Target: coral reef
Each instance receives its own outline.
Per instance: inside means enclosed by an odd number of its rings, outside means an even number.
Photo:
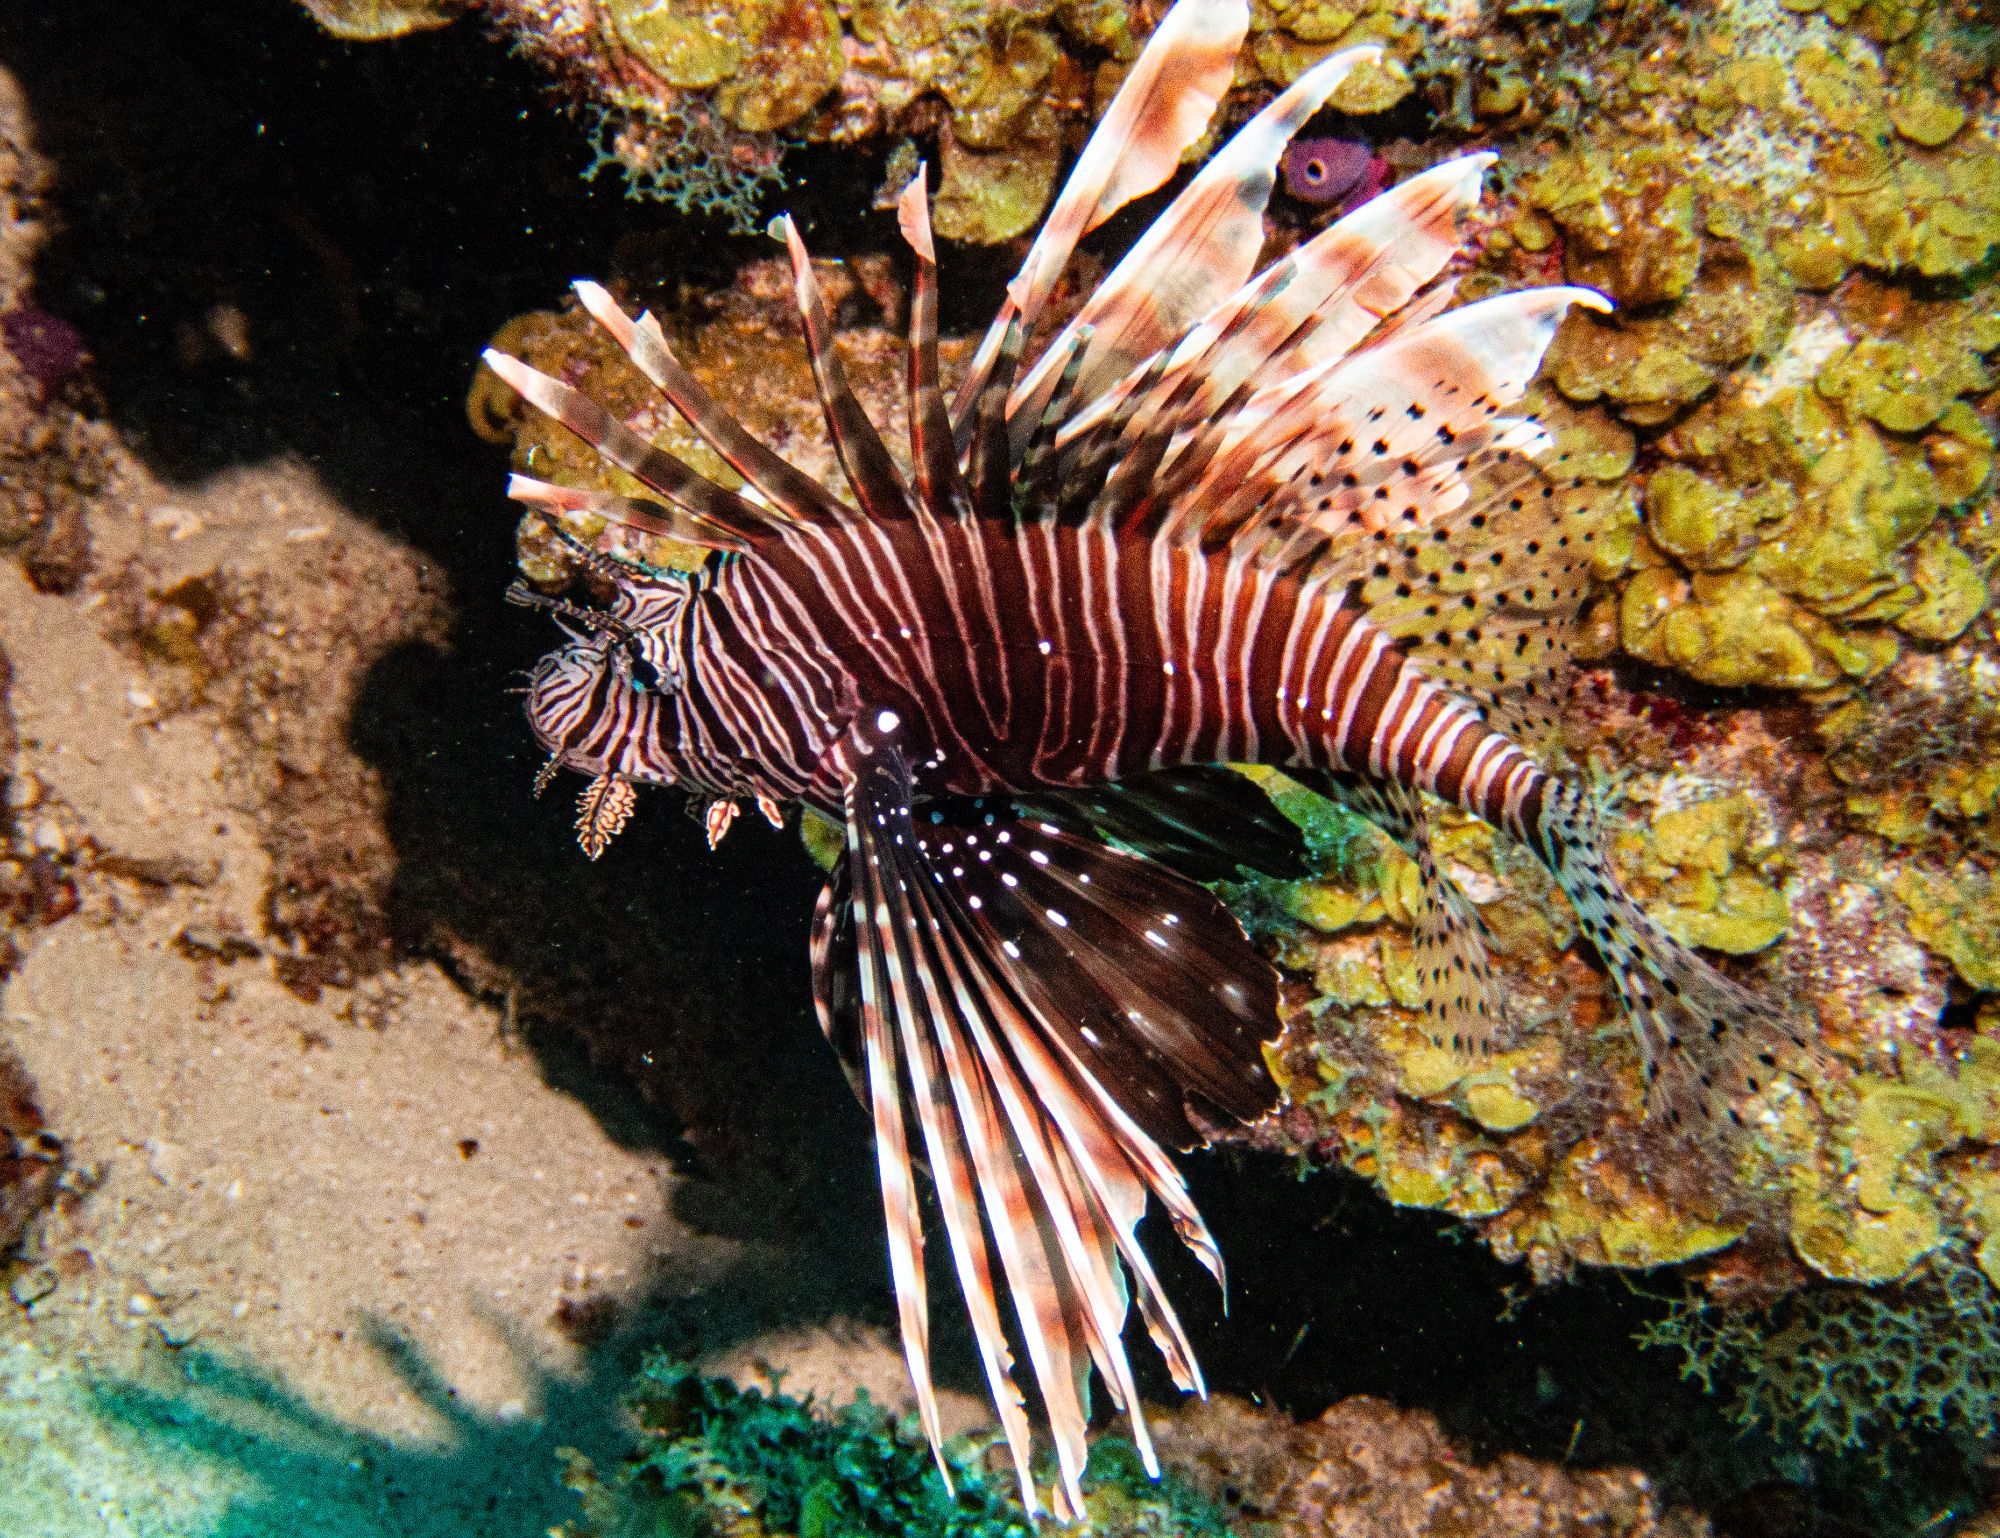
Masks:
[[[1805,1445],[1839,1453],[1863,1453],[1887,1463],[1912,1428],[1928,1428],[1972,1442],[1989,1437],[2000,1423],[2000,1296],[1987,1276],[1952,1249],[1936,1251],[1909,1277],[1891,1287],[1825,1287],[1786,1299],[1765,1313],[1721,1310],[1702,1297],[1683,1300],[1640,1337],[1645,1344],[1682,1353],[1682,1372],[1711,1391],[1730,1389],[1730,1414],[1744,1427],[1760,1426]]]
[[[625,166],[628,186],[728,217],[745,230],[786,142],[925,141],[934,145],[939,172],[937,230],[944,238],[990,245],[1030,228],[1052,195],[1064,145],[1109,97],[1145,39],[1156,8],[1092,0],[1040,0],[999,9],[959,0],[647,0],[487,0],[478,8],[491,24],[548,69],[572,101],[613,125],[598,135],[601,148]],[[1406,7],[1384,0],[1340,6],[1257,0],[1243,82],[1251,87],[1285,85],[1329,51],[1358,41],[1383,41],[1393,59],[1357,73],[1335,100],[1342,111],[1373,115],[1397,105],[1414,89],[1409,69],[1464,24],[1444,7]],[[327,29],[345,37],[391,36],[449,20],[454,7],[443,0],[302,0]]]
[[[1365,825],[1276,777],[1261,777],[1320,852],[1314,881],[1240,884],[1229,895],[1287,973],[1287,1031],[1267,1054],[1289,1103],[1246,1141],[1363,1175],[1394,1203],[1446,1211],[1544,1281],[1577,1267],[1682,1265],[1718,1296],[1840,1309],[1872,1284],[1890,1309],[1962,1257],[2000,1286],[2000,637],[1996,637],[1995,355],[2000,352],[2000,42],[1952,0],[1808,6],[1734,0],[1695,12],[1639,2],[1591,9],[1256,6],[1246,97],[1344,40],[1382,37],[1398,63],[1337,105],[1363,122],[1412,93],[1432,111],[1428,139],[1376,146],[1395,176],[1473,143],[1501,150],[1498,188],[1460,282],[1466,297],[1559,277],[1603,289],[1619,309],[1567,321],[1530,403],[1594,487],[1598,579],[1563,748],[1596,782],[1621,876],[1663,924],[1815,1021],[1829,1056],[1811,1082],[1782,1081],[1749,1110],[1743,1144],[1722,1162],[1666,1157],[1647,1122],[1636,1056],[1566,908],[1531,861],[1470,819],[1442,816],[1438,852],[1492,929],[1516,1029],[1509,1051],[1470,1063],[1429,1044],[1411,943],[1415,866]],[[842,13],[854,33],[839,91],[787,129],[811,137],[939,133],[947,156],[939,223],[969,241],[1028,227],[1078,113],[1131,53],[1130,16],[1113,8],[1023,14],[1002,38],[916,6]],[[719,298],[668,293],[635,261],[624,286],[656,307],[710,389],[816,473],[825,454],[780,277],[761,265]],[[621,405],[640,427],[711,472],[718,469],[584,325],[548,314],[516,321],[509,348]],[[824,274],[841,285],[844,348],[892,442],[898,434],[894,268],[863,262]],[[587,485],[588,459],[481,385],[472,415],[534,472]],[[544,584],[566,576],[563,553],[531,522],[522,528],[522,569]],[[954,157],[998,156],[1021,180],[1008,189],[952,171]],[[1301,196],[1277,210],[1281,244],[1332,215]],[[1076,67],[1094,49],[1108,56],[1093,84]],[[1924,1412],[1885,1400],[1890,1420]]]
[[[1349,1538],[1584,1538],[1705,1538],[1707,1523],[1684,1512],[1662,1510],[1644,1475],[1628,1470],[1573,1471],[1512,1454],[1481,1465],[1452,1444],[1432,1417],[1357,1396],[1307,1423],[1219,1396],[1162,1413],[1155,1424],[1166,1475],[1148,1480],[1130,1444],[1106,1437],[1095,1443],[1085,1484],[1087,1510],[1078,1531],[1110,1538],[1221,1538],[1229,1532],[1295,1538],[1338,1532]],[[637,1377],[626,1400],[645,1437],[639,1452],[608,1474],[574,1457],[569,1477],[586,1515],[562,1530],[570,1538],[622,1538],[625,1534],[705,1532],[748,1538],[903,1538],[1017,1538],[1069,1530],[1052,1521],[1030,1524],[1011,1492],[1011,1477],[988,1468],[985,1440],[963,1438],[948,1449],[958,1495],[947,1496],[922,1439],[865,1398],[830,1410],[780,1393],[739,1388],[657,1355]]]
[[[1644,1474],[1628,1469],[1577,1470],[1509,1453],[1482,1463],[1447,1437],[1433,1416],[1362,1395],[1343,1400],[1312,1421],[1296,1422],[1279,1413],[1220,1396],[1176,1409],[1159,1429],[1160,1452],[1199,1489],[1226,1503],[1241,1532],[1280,1538],[1313,1538],[1330,1532],[1348,1538],[1491,1538],[1528,1533],[1548,1538],[1614,1535],[1618,1538],[1708,1538],[1707,1521],[1662,1504]]]
[[[2000,658],[1988,610],[1991,426],[1985,414],[1992,292],[1976,269],[1947,286],[1809,198],[1760,202],[1744,168],[1711,141],[1742,130],[1747,107],[1669,109],[1723,35],[1652,13],[1642,32],[1671,64],[1654,79],[1625,67],[1589,132],[1522,97],[1497,116],[1517,153],[1463,287],[1471,293],[1564,271],[1621,299],[1615,318],[1571,320],[1553,353],[1535,404],[1600,494],[1602,596],[1586,619],[1589,668],[1572,703],[1567,750],[1599,778],[1622,876],[1681,938],[1739,958],[1746,976],[1818,1015],[1837,1067],[1823,1082],[1780,1085],[1761,1108],[1733,1171],[1660,1158],[1646,1131],[1636,1059],[1563,905],[1532,863],[1469,818],[1444,817],[1439,852],[1493,929],[1519,1033],[1513,1050],[1474,1064],[1434,1049],[1422,1030],[1409,930],[1415,867],[1362,823],[1264,776],[1322,853],[1320,879],[1231,894],[1289,974],[1290,1029],[1269,1054],[1291,1104],[1251,1140],[1356,1170],[1398,1203],[1448,1210],[1546,1279],[1578,1263],[1639,1267],[1706,1258],[1717,1283],[1788,1287],[1808,1278],[1893,1281],[1954,1234],[1974,1238],[1962,1173],[1994,1140],[1983,1097],[1996,1065],[1986,1031],[1943,1022],[1945,1003],[1991,989],[1993,759],[2000,742]],[[815,474],[829,466],[782,273],[754,263],[730,292],[708,298],[665,290],[629,255],[624,287],[654,308],[709,389]],[[714,474],[722,469],[578,318],[544,313],[512,323],[502,344],[619,406],[640,429]],[[859,388],[895,442],[900,418],[895,269],[873,258],[824,268]],[[513,444],[521,468],[581,485],[603,474],[556,429],[524,420],[484,375],[469,404],[476,427]],[[1821,122],[1809,91],[1764,129],[1772,153],[1795,136],[1829,156],[1855,134]],[[1897,141],[1952,185],[1996,152],[1970,122],[1938,148]],[[568,561],[531,519],[522,524],[522,570],[542,584],[565,579]],[[1796,243],[1817,227],[1841,250],[1841,271],[1799,279]],[[1779,14],[1762,19],[1759,47],[1789,47],[1824,23]],[[616,533],[572,517],[570,533],[616,550]],[[1785,59],[1822,84],[1826,63],[1801,46]],[[1882,92],[1915,89],[1900,56]],[[635,547],[622,553],[671,565],[674,550]],[[1695,688],[1765,689],[1727,699]]]
[[[298,0],[316,22],[334,36],[355,41],[373,41],[391,39],[448,25],[465,7],[464,0]]]

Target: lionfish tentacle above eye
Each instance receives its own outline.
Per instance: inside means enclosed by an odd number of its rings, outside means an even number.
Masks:
[[[811,940],[817,1015],[872,1118],[901,1337],[927,1435],[939,1442],[916,1160],[929,1164],[953,1272],[1031,1511],[1030,1423],[998,1294],[1002,1277],[1057,1455],[1056,1511],[1078,1510],[1093,1367],[1152,1459],[1123,1335],[1132,1301],[1179,1384],[1200,1388],[1199,1366],[1135,1229],[1152,1201],[1219,1280],[1222,1258],[1169,1155],[1276,1103],[1262,1049],[1278,1030],[1276,974],[1201,880],[1303,868],[1299,838],[1225,763],[1276,764],[1359,807],[1418,863],[1417,942],[1437,1042],[1474,1055],[1504,1043],[1507,1013],[1478,913],[1436,861],[1426,797],[1464,808],[1529,846],[1562,887],[1612,979],[1667,1122],[1723,1131],[1775,1070],[1813,1053],[1804,1031],[1669,938],[1616,883],[1586,797],[1538,760],[1591,571],[1590,496],[1541,427],[1514,413],[1566,313],[1606,305],[1589,289],[1544,287],[1458,306],[1446,271],[1492,155],[1467,155],[1409,177],[1258,273],[1265,207],[1286,145],[1372,47],[1333,55],[1258,112],[1186,185],[1038,358],[1023,360],[1028,338],[1081,236],[1168,178],[1213,115],[1249,22],[1245,0],[1180,0],[1161,22],[1089,140],[947,408],[938,378],[938,273],[922,170],[897,203],[915,269],[909,317],[906,472],[854,394],[802,239],[784,222],[806,349],[850,499],[802,474],[733,419],[673,355],[659,322],[580,282],[578,300],[746,486],[730,492],[644,440],[570,387],[494,355],[501,378],[651,489],[659,504],[515,480],[513,494],[549,516],[579,511],[716,552],[685,579],[591,565],[618,593],[609,612],[548,603],[583,626],[530,680],[529,714],[544,748],[601,788],[591,835],[608,837],[634,783],[677,783],[695,792],[718,839],[738,803],[803,800],[845,825],[845,851],[822,893]]]
[[[809,354],[829,431],[844,470],[867,516],[878,520],[911,516],[910,497],[898,467],[853,391],[833,341],[832,328],[805,246],[789,216],[781,216],[777,222],[787,244]]]
[[[515,473],[508,480],[507,497],[543,513],[558,516],[569,513],[586,513],[646,535],[716,549],[740,551],[746,547],[743,540],[702,519],[677,509],[609,493],[567,488]]]

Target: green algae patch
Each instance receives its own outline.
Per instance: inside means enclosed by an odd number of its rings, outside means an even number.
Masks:
[[[960,142],[955,136],[946,136],[940,163],[940,178],[933,214],[934,229],[941,239],[986,246],[1006,241],[1032,228],[1053,196],[1061,164],[1061,148],[1050,121],[1051,133],[1006,149],[982,150]]]
[[[1654,473],[1647,483],[1646,527],[1657,546],[1691,569],[1709,571],[1727,570],[1741,564],[1755,551],[1765,526],[1781,521],[1791,513],[1794,500],[1787,488],[1772,485],[1744,494],[1711,482],[1685,466],[1667,463]]]
[[[467,9],[464,0],[299,0],[324,31],[348,41],[377,41],[398,38],[448,25]]]
[[[806,115],[840,80],[845,64],[838,17],[828,0],[749,0],[739,6],[745,49],[740,69],[716,87],[713,99],[717,112],[735,127],[755,134],[788,128]]]
[[[1955,1197],[1944,1157],[1967,1143],[1985,1145],[2000,1135],[2000,1043],[1978,1036],[1952,1063],[1911,1057],[1898,1078],[1862,1073],[1854,1082],[1851,1113],[1842,1120],[1838,1150],[1792,1164],[1792,1242],[1797,1255],[1822,1275],[1841,1281],[1884,1283],[1904,1278],[1926,1257],[1950,1241],[1955,1213],[1963,1210],[1963,1192]]]
[[[1566,275],[1570,281],[1600,289],[1622,305],[1649,305],[1677,299],[1688,293],[1701,267],[1700,206],[1695,183],[1687,177],[1685,164],[1670,152],[1638,147],[1610,149],[1594,145],[1559,154],[1527,182],[1524,200],[1563,231]]]
[[[800,1538],[1026,1538],[1037,1529],[1020,1504],[1011,1469],[1002,1470],[986,1456],[994,1436],[963,1435],[948,1440],[941,1454],[953,1484],[950,1490],[912,1420],[901,1422],[861,1390],[850,1404],[828,1405],[738,1386],[659,1353],[649,1357],[623,1397],[640,1444],[621,1464],[604,1472],[573,1452],[564,1481],[579,1497],[582,1519],[553,1530],[553,1538],[632,1538],[641,1534],[796,1535]],[[1084,1530],[1109,1538],[1138,1538],[1167,1532],[1189,1538],[1229,1538],[1227,1517],[1176,1469],[1152,1479],[1130,1442],[1111,1435],[1093,1439],[1082,1481]],[[1045,1465],[1036,1469],[1037,1482],[1046,1486],[1054,1471]]]
[[[1925,82],[1918,82],[1898,92],[1890,108],[1890,116],[1898,135],[1924,148],[1938,148],[1953,139],[1965,125],[1968,116],[1956,97]]]
[[[1964,633],[1990,601],[1988,584],[1974,560],[1941,531],[1934,531],[1923,538],[1914,549],[1910,567],[1910,581],[1920,595],[1917,601],[1894,618],[1895,627],[1916,639],[1932,643],[1945,643]]]
[[[1914,339],[1882,338],[1860,342],[1844,350],[1822,368],[1815,385],[1828,399],[1846,402],[1862,415],[1893,433],[1918,433],[1937,422],[1960,396],[1987,388],[1992,378],[1976,354],[1959,348],[1926,346]]]
[[[729,24],[733,17],[727,0],[657,0],[649,5],[628,5],[613,12],[613,24],[621,40],[671,85],[682,88],[710,87],[728,78],[745,63],[748,41]]]
[[[1767,814],[1750,795],[1736,794],[1659,812],[1652,820],[1649,839],[1630,839],[1644,872],[1656,885],[1658,895],[1648,908],[1683,943],[1740,955],[1754,954],[1776,943],[1790,928],[1790,906],[1783,892],[1766,878],[1780,859]]]

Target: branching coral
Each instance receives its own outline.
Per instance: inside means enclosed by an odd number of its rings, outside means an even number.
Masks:
[[[1683,1376],[1698,1380],[1706,1390],[1729,1389],[1734,1419],[1828,1451],[1869,1454],[1886,1461],[1897,1444],[1921,1429],[1970,1438],[1988,1437],[2000,1423],[2000,1292],[1962,1254],[1940,1251],[1906,1281],[1891,1287],[1820,1286],[1786,1299],[1768,1314],[1725,1312],[1698,1295],[1681,1301],[1639,1335],[1642,1344],[1681,1352]]]
[[[589,181],[608,169],[620,177],[628,195],[666,202],[682,214],[697,213],[728,217],[733,234],[755,234],[763,196],[783,189],[782,148],[776,141],[728,129],[704,103],[691,97],[638,116],[602,108],[592,109],[594,158],[582,174]]]

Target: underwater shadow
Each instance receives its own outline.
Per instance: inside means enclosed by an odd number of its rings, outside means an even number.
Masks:
[[[575,1379],[546,1371],[519,1354],[529,1391],[525,1415],[488,1414],[465,1405],[420,1348],[376,1317],[360,1325],[366,1340],[437,1424],[437,1436],[427,1442],[397,1438],[343,1423],[316,1408],[275,1378],[191,1344],[174,1355],[183,1381],[176,1386],[110,1378],[87,1386],[87,1402],[101,1421],[140,1443],[166,1464],[202,1463],[249,1481],[253,1490],[232,1494],[211,1521],[185,1538],[267,1538],[282,1532],[339,1533],[357,1538],[403,1538],[419,1530],[429,1538],[543,1538],[554,1524],[580,1516],[577,1500],[561,1483],[560,1448],[575,1448],[597,1463],[615,1461],[632,1442],[618,1407],[626,1372],[609,1351]]]
[[[743,1313],[743,1330],[849,1314],[886,1318],[885,1261],[862,1237],[879,1229],[865,1123],[812,1017],[807,970],[808,921],[820,879],[796,836],[747,817],[715,852],[676,795],[643,795],[632,824],[595,863],[576,849],[569,803],[582,783],[566,776],[539,802],[532,791],[537,758],[507,690],[536,636],[513,657],[402,647],[372,668],[355,706],[350,733],[357,751],[381,772],[388,791],[386,822],[399,856],[387,910],[403,947],[440,957],[468,988],[500,1003],[552,1086],[576,1097],[618,1142],[667,1154],[677,1169],[673,1215],[686,1226],[799,1257],[756,1281],[764,1301]]]
[[[533,802],[533,746],[509,688],[554,632],[501,600],[515,566],[502,451],[471,433],[462,406],[480,346],[510,316],[556,302],[574,275],[613,270],[621,240],[666,231],[689,282],[718,282],[768,245],[579,179],[589,147],[536,70],[466,22],[390,44],[340,44],[279,0],[179,0],[136,8],[118,0],[70,0],[56,7],[0,7],[0,61],[18,77],[56,180],[45,198],[54,233],[37,260],[35,301],[84,333],[105,417],[157,475],[180,484],[283,454],[306,464],[347,508],[415,548],[447,575],[453,606],[445,651],[409,646],[382,658],[365,681],[348,727],[351,745],[383,778],[397,866],[386,917],[404,955],[438,956],[470,989],[503,1005],[552,1085],[578,1098],[619,1142],[668,1152],[683,1171],[677,1215],[700,1230],[841,1256],[871,1201],[864,1126],[810,1017],[804,939],[816,879],[792,837],[748,826],[712,858],[670,797],[648,798],[629,833],[595,866],[575,851],[562,792]],[[821,211],[866,204],[841,177],[801,172],[792,202]],[[795,1268],[820,1296],[845,1263]],[[877,1307],[873,1254],[855,1306]]]

